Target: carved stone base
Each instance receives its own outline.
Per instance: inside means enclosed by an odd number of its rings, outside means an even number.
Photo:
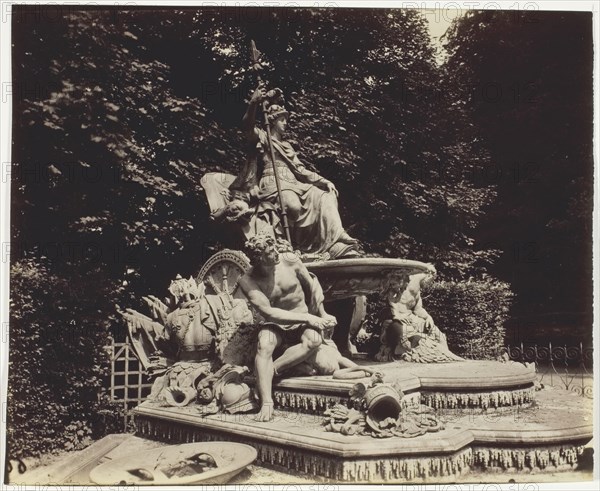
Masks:
[[[544,389],[537,393],[537,405],[529,407],[513,407],[498,411],[460,411],[450,418],[451,411],[439,411],[439,417],[446,422],[444,430],[413,438],[394,438],[376,439],[366,436],[348,436],[324,431],[320,415],[277,410],[273,421],[267,423],[254,421],[254,415],[248,414],[202,416],[197,407],[167,408],[147,401],[134,410],[138,436],[170,443],[219,440],[234,441],[254,446],[258,452],[258,461],[264,465],[341,482],[405,482],[458,477],[469,470],[480,470],[493,472],[539,470],[551,472],[575,468],[584,445],[592,439],[592,422],[590,402],[566,391]]]
[[[573,446],[554,445],[538,448],[505,448],[497,447],[473,449],[473,465],[482,470],[497,470],[501,472],[509,471],[520,472],[524,471],[565,470],[570,470],[577,464],[579,456],[584,452],[585,445]]]
[[[254,446],[258,452],[258,462],[271,467],[342,482],[400,482],[433,476],[459,476],[462,472],[471,468],[473,459],[472,451],[469,447],[456,450],[452,448],[464,446],[465,437],[455,430],[442,432],[430,437],[426,435],[422,441],[399,439],[375,440],[369,437],[357,437],[351,438],[324,432],[316,419],[297,421],[293,424],[279,413],[279,420],[271,423],[246,423],[239,418],[233,422],[228,415],[215,426],[213,417],[204,418],[202,425],[194,425],[187,422],[178,423],[149,415],[149,407],[136,409],[136,424],[139,436],[171,443],[184,443],[200,441],[233,440]],[[223,431],[222,424],[228,427],[229,431]],[[430,455],[431,450],[437,451],[437,455]],[[310,435],[302,434],[309,428]],[[164,408],[166,413],[173,410]],[[285,431],[286,426],[293,431]],[[297,415],[289,417],[292,421]],[[252,425],[258,432],[252,431]],[[418,455],[425,452],[429,455]]]
[[[397,361],[381,363],[374,362],[362,363],[382,372],[386,383],[398,384],[405,395],[405,401],[413,404],[422,403],[437,409],[465,409],[494,410],[509,407],[527,407],[534,401],[534,383],[536,376],[533,370],[519,363],[502,363],[494,361],[467,361],[433,364],[420,364]],[[338,403],[346,404],[349,400],[348,393],[357,380],[337,380],[324,376],[284,378],[274,384],[274,397],[276,405],[281,409],[313,414],[322,414],[329,407]]]

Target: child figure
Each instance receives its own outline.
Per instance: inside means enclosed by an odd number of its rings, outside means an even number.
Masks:
[[[375,358],[379,361],[391,361],[399,357],[407,361],[422,362],[438,362],[463,360],[448,350],[446,337],[435,324],[432,318],[424,308],[420,291],[422,286],[433,277],[433,273],[420,273],[409,276],[403,275],[394,275],[388,281],[385,292],[388,304],[382,313],[383,318],[381,340],[382,346]]]

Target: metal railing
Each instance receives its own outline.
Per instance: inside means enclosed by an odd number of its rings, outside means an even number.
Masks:
[[[506,346],[501,351],[501,355],[507,356],[509,360],[525,363],[534,363],[539,383],[572,391],[584,397],[593,398],[593,348],[584,346],[581,342],[578,346],[558,346],[550,343],[546,346],[535,344],[522,343],[516,346]]]

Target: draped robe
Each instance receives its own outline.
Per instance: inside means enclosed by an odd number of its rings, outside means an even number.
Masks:
[[[316,173],[306,169],[289,142],[272,139],[275,162],[282,191],[292,191],[297,195],[301,205],[301,210],[297,218],[289,223],[290,233],[294,248],[306,253],[329,253],[331,258],[342,256],[352,247],[339,241],[344,232],[338,209],[338,203],[335,193],[325,190],[327,181]],[[279,201],[267,135],[263,129],[255,128],[256,145],[252,150],[242,171],[230,187],[231,190],[247,194],[258,201],[256,213],[259,222],[268,222],[273,228],[277,236],[285,238],[283,226],[278,214]]]

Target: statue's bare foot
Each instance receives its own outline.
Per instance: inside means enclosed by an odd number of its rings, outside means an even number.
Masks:
[[[345,231],[344,230],[338,240],[343,243],[350,245],[356,245],[360,244],[359,240],[356,239],[352,237]]]
[[[389,362],[394,361],[394,351],[391,347],[385,346],[381,346],[379,352],[375,355],[375,359],[378,361],[383,362]]]
[[[272,402],[268,403],[264,403],[255,418],[256,421],[266,422],[272,420],[274,416],[274,407]]]

